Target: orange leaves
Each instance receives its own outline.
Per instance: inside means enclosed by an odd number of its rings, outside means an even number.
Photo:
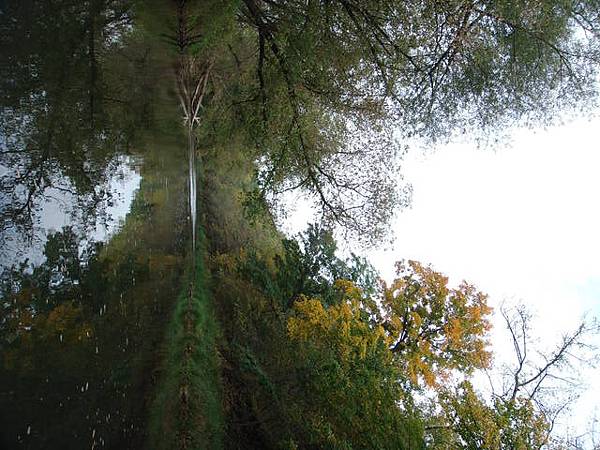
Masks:
[[[427,386],[432,387],[436,385],[436,377],[432,369],[427,363],[426,359],[417,353],[413,353],[407,360],[406,368],[410,381],[415,385],[419,383],[419,379],[422,378]]]
[[[487,367],[491,357],[487,349],[486,335],[491,326],[488,317],[492,309],[486,304],[487,296],[479,292],[471,285],[464,282],[456,288],[448,288],[448,278],[430,268],[415,261],[399,261],[396,266],[398,276],[389,286],[383,283],[383,296],[381,300],[385,328],[393,345],[390,349],[395,353],[398,364],[403,365],[413,383],[418,384],[420,378],[428,385],[432,386],[436,384],[436,378],[446,377],[450,370],[457,369],[469,372],[474,368]]]
[[[364,358],[371,349],[381,343],[387,356],[401,372],[405,373],[412,384],[417,385],[423,383],[431,387],[446,379],[454,369],[468,374],[474,369],[488,366],[492,357],[488,350],[487,334],[491,326],[488,319],[491,309],[487,304],[487,296],[465,282],[454,288],[448,287],[448,278],[430,268],[415,261],[401,262],[397,263],[398,276],[389,286],[382,282],[381,297],[374,299],[365,299],[362,291],[349,280],[336,280],[335,287],[343,295],[340,303],[326,308],[319,299],[302,297],[294,304],[294,314],[288,319],[287,326],[288,334],[291,339],[335,351],[341,359]]]
[[[459,347],[463,336],[464,332],[461,325],[462,321],[455,317],[450,318],[449,322],[444,328],[447,337],[446,339],[449,346],[455,347]]]

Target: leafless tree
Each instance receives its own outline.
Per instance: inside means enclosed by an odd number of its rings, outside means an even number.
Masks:
[[[563,333],[556,341],[545,349],[541,349],[533,334],[532,325],[533,316],[523,304],[509,307],[502,305],[500,312],[509,335],[513,350],[512,361],[504,366],[502,372],[502,388],[494,391],[494,396],[511,402],[519,398],[525,398],[533,403],[538,410],[544,415],[549,424],[548,434],[552,433],[558,418],[567,411],[572,404],[585,391],[585,384],[580,374],[582,368],[595,366],[599,356],[593,339],[600,331],[597,321],[584,318],[571,330]]]

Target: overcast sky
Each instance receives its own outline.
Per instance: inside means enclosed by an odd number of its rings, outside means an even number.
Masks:
[[[413,185],[412,207],[400,212],[392,227],[395,240],[392,249],[367,251],[367,255],[385,279],[392,279],[394,262],[399,259],[416,259],[449,276],[453,284],[465,279],[490,295],[489,303],[497,309],[502,302],[523,303],[536,314],[534,325],[540,336],[542,345],[555,342],[563,332],[573,328],[586,312],[600,316],[600,147],[600,119],[581,118],[564,125],[542,130],[515,129],[508,144],[496,149],[478,149],[474,143],[455,143],[425,152],[413,150],[406,156],[402,171],[405,181]],[[596,405],[600,405],[600,372],[593,370],[584,374],[590,384],[588,392],[563,421],[580,428],[592,418]],[[500,321],[495,320],[495,332],[492,337],[498,360],[508,356],[511,350]],[[299,231],[306,224],[306,209],[300,207],[286,223],[288,231]]]
[[[586,312],[600,317],[600,119],[581,119],[545,130],[515,129],[510,145],[493,150],[476,148],[472,143],[452,144],[428,153],[412,152],[407,156],[403,171],[406,181],[412,183],[414,190],[412,208],[402,211],[393,225],[395,243],[390,251],[370,251],[368,256],[387,280],[393,276],[393,262],[399,258],[413,259],[432,264],[435,269],[449,275],[454,283],[465,279],[490,295],[490,303],[497,308],[503,301],[525,303],[536,315],[534,324],[544,343],[556,342],[562,332],[572,328]],[[580,426],[591,419],[596,405],[600,405],[600,373],[596,370],[585,373],[591,389],[564,420]],[[493,343],[499,353],[510,351],[500,321],[495,321],[497,332]]]
[[[384,275],[390,275],[389,264],[396,255],[431,263],[453,277],[470,279],[496,295],[526,297],[542,312],[550,314],[549,302],[570,299],[571,309],[598,309],[600,305],[600,265],[597,260],[600,246],[600,120],[581,120],[544,131],[516,130],[510,146],[494,150],[478,149],[472,144],[451,144],[428,154],[413,152],[406,158],[403,173],[414,189],[412,208],[400,212],[393,228],[396,241],[392,251],[370,253]],[[556,317],[565,317],[562,311]]]

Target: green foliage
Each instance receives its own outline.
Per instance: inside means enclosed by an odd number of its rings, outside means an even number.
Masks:
[[[159,0],[148,0],[137,4],[135,9],[137,25],[141,27],[150,39],[159,37],[174,52],[185,53],[191,56],[203,59],[213,59],[226,48],[235,27],[235,12],[238,6],[238,1],[206,0],[163,1]]]
[[[552,120],[557,109],[586,104],[595,98],[595,75],[600,55],[600,27],[597,0],[578,2],[528,1],[498,1],[481,4],[465,0],[412,2],[339,0],[324,2],[292,2],[245,0],[239,5],[237,38],[232,41],[230,58],[232,71],[220,105],[220,118],[238,125],[256,151],[252,156],[258,164],[260,186],[275,201],[282,192],[300,188],[313,194],[325,220],[342,225],[367,242],[381,239],[396,206],[403,206],[410,198],[410,190],[399,188],[395,155],[402,151],[392,130],[405,137],[416,135],[438,140],[460,131],[489,136],[489,132],[519,121],[535,122]]]
[[[303,375],[297,380],[302,396],[294,400],[300,413],[306,418],[307,435],[310,436],[309,444],[322,448],[386,448],[409,449],[421,447],[421,431],[419,422],[412,411],[400,408],[406,394],[397,380],[404,376],[394,363],[388,340],[381,325],[373,327],[361,307],[361,292],[352,283],[339,281],[336,285],[343,295],[343,301],[338,305],[325,308],[319,300],[303,298],[296,302],[292,313],[287,322],[289,338],[298,346],[292,348],[296,356],[296,371]]]
[[[203,203],[206,208],[205,225],[210,247],[210,289],[224,333],[221,341],[225,447],[234,448],[302,448],[320,446],[339,448],[364,448],[370,445],[391,448],[418,448],[422,432],[419,420],[395,407],[396,384],[390,376],[393,369],[381,359],[383,347],[371,357],[369,365],[362,367],[362,360],[356,359],[351,365],[339,366],[338,353],[325,351],[326,343],[319,347],[289,338],[287,317],[295,312],[294,301],[307,295],[322,299],[322,304],[334,306],[344,302],[344,292],[333,284],[339,278],[348,278],[365,287],[365,292],[376,292],[378,288],[374,271],[366,262],[356,256],[344,261],[335,255],[336,245],[330,232],[313,225],[298,240],[282,239],[265,219],[258,216],[251,219],[243,211],[243,199],[234,194],[248,182],[248,166],[240,163],[234,149],[225,155],[209,152],[205,153]],[[370,326],[368,315],[362,315],[360,326],[367,330]],[[372,387],[378,392],[371,402],[366,394]],[[343,398],[343,405],[335,401]]]
[[[274,277],[268,265],[255,254],[250,254],[248,263],[242,267],[242,271],[256,286],[261,288],[266,296],[279,302],[283,310],[287,310],[300,295],[319,298],[324,304],[335,304],[342,300],[333,283],[339,279],[347,279],[357,284],[363,290],[365,300],[379,291],[379,282],[375,270],[365,259],[353,254],[345,260],[339,258],[336,254],[337,246],[330,231],[315,225],[309,225],[308,229],[295,239],[286,239],[282,241],[283,249],[282,255],[276,255],[273,262],[277,269]]]
[[[483,449],[488,450],[499,449],[532,450],[541,448],[548,443],[550,425],[543,414],[536,408],[532,400],[522,397],[512,400],[496,398],[490,404],[486,403],[474,389],[470,382],[465,381],[458,386],[455,391],[445,390],[440,394],[440,403],[445,415],[443,420],[444,426],[432,427],[431,432],[431,448],[440,449],[453,449],[476,450]]]
[[[168,325],[160,381],[156,389],[156,397],[153,402],[149,427],[149,438],[146,448],[159,449],[191,448],[196,449],[218,449],[223,447],[223,423],[219,377],[219,366],[216,342],[219,338],[217,325],[209,298],[206,294],[206,276],[204,272],[203,255],[199,255],[196,262],[196,272],[188,275],[189,284],[185,283],[174,310],[173,315]]]
[[[224,354],[230,368],[226,373],[226,405],[230,402],[228,435],[246,437],[264,447],[278,447],[293,443],[299,447],[360,448],[419,448],[423,443],[422,417],[413,403],[420,376],[429,381],[452,367],[466,372],[485,363],[487,356],[483,346],[487,329],[485,297],[467,285],[452,291],[446,287],[447,278],[415,263],[391,286],[380,285],[371,267],[355,256],[345,261],[336,256],[336,244],[329,232],[313,225],[296,240],[284,240],[281,252],[270,259],[259,256],[258,248],[213,258],[214,292],[226,318],[233,317],[225,332],[227,345]],[[416,325],[415,311],[422,313],[423,319]],[[253,424],[251,428],[237,428],[236,423]],[[423,334],[421,330],[431,331],[435,324],[435,335]]]

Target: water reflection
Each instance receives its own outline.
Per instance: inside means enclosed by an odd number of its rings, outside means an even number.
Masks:
[[[34,238],[30,241],[22,239],[22,235],[12,228],[5,230],[3,238],[3,247],[0,256],[0,267],[10,266],[19,260],[27,259],[31,264],[38,265],[44,261],[44,245],[49,235],[58,230],[76,224],[83,224],[86,229],[86,241],[105,241],[120,229],[140,184],[140,177],[138,166],[134,159],[128,156],[117,157],[110,165],[114,169],[107,179],[106,188],[107,202],[102,214],[95,215],[95,223],[89,223],[78,207],[78,198],[69,190],[52,187],[46,188],[38,209],[39,224],[29,231]]]
[[[88,2],[7,2],[2,15],[0,50],[2,61],[0,65],[0,137],[0,247],[8,230],[18,231],[25,240],[35,239],[35,229],[44,200],[51,194],[50,189],[70,194],[77,198],[80,212],[93,223],[97,214],[102,214],[110,199],[104,188],[115,164],[115,156],[124,153],[134,131],[143,119],[143,114],[132,113],[132,108],[143,112],[149,105],[137,104],[129,96],[137,91],[136,68],[126,69],[130,63],[144,58],[144,54],[136,54],[129,46],[124,33],[128,26],[128,9],[123,2],[93,0]]]
[[[187,196],[187,140],[182,131],[176,98],[168,98],[169,80],[156,44],[132,31],[130,3],[126,1],[110,0],[66,1],[49,2],[14,1],[0,7],[0,249],[3,265],[0,281],[0,448],[143,448],[148,405],[157,376],[165,319],[180,288],[189,231]],[[121,174],[127,182],[124,188],[119,181]]]

